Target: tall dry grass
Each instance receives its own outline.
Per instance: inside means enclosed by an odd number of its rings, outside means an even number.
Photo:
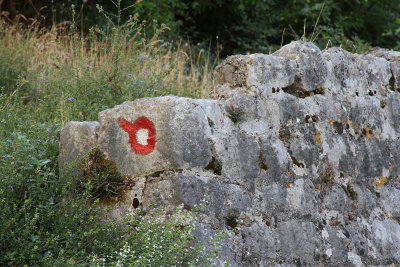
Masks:
[[[102,29],[98,27],[92,28],[85,37],[70,25],[61,24],[48,29],[43,29],[34,24],[27,28],[18,23],[10,24],[0,19],[0,75],[7,78],[0,82],[3,95],[18,91],[13,96],[24,102],[25,108],[49,112],[55,116],[38,116],[63,122],[73,119],[94,119],[94,113],[125,101],[147,96],[175,95],[199,98],[206,98],[213,88],[212,71],[215,62],[211,62],[208,52],[181,41],[168,42],[162,41],[160,37],[168,28],[164,25],[152,30],[152,35],[148,36],[149,29],[134,19],[118,27]]]

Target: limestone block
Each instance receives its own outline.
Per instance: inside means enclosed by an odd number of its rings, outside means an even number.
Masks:
[[[296,220],[287,221],[278,223],[278,243],[279,251],[280,255],[287,260],[292,260],[299,259],[304,264],[311,264],[314,260],[315,251],[319,246],[320,240],[316,234],[316,229],[313,223],[309,222],[303,222]]]
[[[323,54],[328,63],[330,75],[327,86],[332,89],[335,94],[346,94],[354,96],[383,95],[391,77],[390,64],[385,59],[358,55],[350,53],[340,48],[335,47],[323,51]]]
[[[71,121],[63,125],[60,133],[59,158],[59,162],[60,172],[64,174],[77,174],[81,172],[77,168],[77,166],[84,157],[89,153],[90,149],[97,145],[97,131],[99,126],[99,122],[81,122]]]
[[[260,163],[263,170],[261,179],[263,180],[266,179],[272,181],[281,181],[283,176],[287,175],[289,161],[288,154],[287,150],[282,141],[277,138],[267,138],[261,135],[260,139],[261,149],[261,156]],[[264,183],[261,181],[259,182],[262,184]]]
[[[177,173],[167,172],[160,175],[160,178],[153,178],[149,180],[143,194],[143,204],[148,205],[154,202],[159,204],[169,211],[173,211],[176,206],[183,203],[186,208],[193,209],[199,205],[206,193],[207,195],[207,203],[200,211],[207,215],[214,223],[216,218],[222,222],[219,223],[223,225],[229,224],[231,220],[237,220],[242,212],[243,213],[253,204],[249,193],[244,190],[239,186],[232,184],[226,184],[222,183],[217,180],[207,176],[207,174],[200,175],[189,172]]]
[[[387,126],[393,129],[391,135],[396,138],[396,137],[400,136],[399,134],[400,130],[400,123],[396,123],[400,121],[400,93],[396,92],[388,94],[386,101],[385,114],[386,119],[387,117],[388,124]]]
[[[239,267],[243,266],[240,257],[239,258],[235,249],[234,245],[230,239],[221,239],[221,246],[218,251],[218,257],[215,258],[213,264],[210,266],[225,266],[228,262],[230,267]],[[195,242],[201,242],[205,243],[209,242],[209,238],[215,238],[220,230],[216,229],[213,229],[210,225],[205,223],[199,222],[197,224],[194,232]]]
[[[367,51],[364,55],[383,58],[390,62],[390,66],[392,77],[391,75],[390,82],[390,89],[396,91],[400,90],[400,52],[382,48],[373,48]]]
[[[373,194],[373,190],[372,193],[365,185],[359,184],[361,185],[355,184],[354,183],[353,188],[353,189],[356,194],[356,203],[357,203],[356,207],[356,211],[360,214],[366,215],[367,216],[369,214],[377,207],[378,203],[377,199],[377,195]]]
[[[385,211],[389,213],[391,217],[398,218],[400,219],[400,204],[399,206],[400,200],[400,190],[394,187],[383,187],[380,191],[381,195],[381,199],[380,200],[385,210]]]
[[[369,50],[365,53],[363,54],[365,55],[377,57],[381,57],[389,61],[396,61],[400,62],[400,52],[388,49],[376,47]]]
[[[295,82],[295,86],[305,91],[311,91],[320,90],[324,88],[326,80],[328,76],[328,72],[327,63],[322,53],[319,48],[312,43],[307,43],[299,41],[294,41],[289,44],[284,46],[273,54],[275,56],[281,56],[295,61],[297,65],[296,77]]]
[[[316,213],[320,211],[320,204],[317,198],[317,194],[314,186],[312,182],[308,179],[304,180],[305,179],[296,179],[292,184],[288,184],[287,188],[286,199],[287,202],[290,206],[293,213],[301,214],[299,215],[303,216],[307,215],[310,216],[315,216]]]
[[[260,212],[268,216],[269,216],[281,213],[288,212],[290,209],[289,205],[286,201],[287,194],[286,190],[286,186],[276,183],[269,185],[265,185],[260,187],[256,189],[255,194],[255,209]]]
[[[276,232],[269,228],[266,229],[264,225],[257,223],[252,223],[249,227],[245,227],[241,230],[242,238],[242,245],[248,249],[252,253],[243,253],[243,261],[250,266],[254,266],[257,262],[263,258],[276,259],[277,255],[276,251],[277,249],[276,236]]]
[[[400,227],[399,223],[394,220],[388,219],[383,220],[375,220],[373,224],[372,230],[374,243],[376,246],[378,251],[383,257],[395,259],[399,264],[400,260],[400,253],[398,253],[400,250]]]
[[[100,149],[106,154],[109,159],[115,162],[119,170],[123,174],[135,176],[149,174],[166,170],[176,170],[188,167],[196,167],[205,168],[211,159],[210,128],[209,123],[203,109],[195,100],[185,99],[169,96],[170,97],[150,98],[140,99],[132,102],[128,101],[111,109],[99,113],[99,122],[98,141]],[[122,125],[123,121],[127,126]]]
[[[393,91],[395,91],[400,92],[400,60],[394,62],[390,62],[391,73],[392,75],[389,81],[389,88]]]
[[[224,62],[217,66],[214,72],[214,79],[217,84],[224,84],[226,83],[233,87],[238,87],[245,86],[247,78],[248,72],[247,70],[248,66],[247,62],[249,57],[242,55],[237,56],[231,56],[227,58]]]
[[[254,137],[247,135],[244,131],[234,132],[226,136],[221,136],[214,141],[216,154],[220,160],[222,165],[222,175],[228,179],[225,180],[231,183],[235,183],[244,187],[249,190],[254,190],[255,180],[259,173],[260,167],[260,151],[259,146]]]
[[[342,232],[338,233],[337,228],[329,225],[322,229],[321,234],[322,232],[322,238],[328,241],[326,246],[320,257],[334,263],[343,266],[351,265],[347,258],[347,250],[346,246],[348,243],[348,241],[342,233]]]
[[[266,55],[260,54],[254,54],[249,56],[249,65],[248,85],[249,87],[254,86],[262,89],[264,95],[270,96],[281,88],[287,87],[293,84],[297,73],[295,61],[289,59],[282,56]]]
[[[271,96],[281,88],[290,86],[294,83],[296,73],[297,73],[295,61],[283,57],[277,56],[258,54],[254,54],[252,55],[241,55],[229,57],[215,69],[214,76],[217,86],[217,93],[215,97],[230,97],[235,95],[232,91],[232,89],[239,90],[236,88],[242,88],[242,92],[258,90],[262,90],[264,95]]]
[[[350,207],[349,202],[350,202],[349,198],[341,187],[337,185],[333,185],[329,192],[324,198],[324,204],[327,209],[336,210],[341,212],[342,213],[346,214],[346,212],[348,212]]]

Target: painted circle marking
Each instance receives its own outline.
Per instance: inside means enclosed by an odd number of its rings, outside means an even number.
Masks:
[[[145,117],[140,117],[133,123],[128,121],[123,118],[118,118],[117,120],[119,125],[123,130],[129,134],[129,141],[127,141],[131,144],[131,148],[135,153],[142,154],[146,154],[150,153],[154,150],[156,141],[155,138],[156,134],[155,133],[155,129],[151,121]]]

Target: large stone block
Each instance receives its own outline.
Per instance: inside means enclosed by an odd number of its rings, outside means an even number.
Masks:
[[[387,219],[382,221],[378,220],[375,220],[372,227],[373,239],[374,243],[376,246],[378,251],[382,256],[386,258],[391,259],[392,262],[396,264],[400,264],[400,227],[399,223],[394,220]]]
[[[317,250],[320,244],[320,239],[318,238],[314,224],[310,222],[303,222],[296,220],[289,220],[291,221],[282,222],[278,223],[278,234],[279,232],[278,240],[279,254],[287,260],[295,261],[298,260],[305,265],[313,263],[316,250]]]
[[[319,48],[312,43],[307,43],[299,41],[294,41],[278,50],[273,55],[277,56],[281,56],[295,61],[297,65],[297,69],[296,73],[297,79],[295,79],[295,86],[300,88],[305,91],[321,91],[322,88],[324,88],[325,84],[328,74],[327,62]]]
[[[312,182],[308,179],[296,179],[293,184],[288,184],[287,188],[286,199],[289,204],[291,208],[291,212],[304,216],[315,217],[317,213],[319,213],[321,208],[320,204],[317,198],[317,193],[315,188]]]
[[[60,133],[59,158],[59,162],[60,172],[63,174],[78,174],[81,172],[77,168],[77,166],[81,161],[89,152],[93,147],[97,145],[97,131],[99,127],[99,122],[81,122],[71,121],[63,125]]]
[[[383,95],[391,77],[390,64],[385,59],[358,55],[350,53],[340,48],[335,47],[323,51],[324,56],[328,62],[328,67],[330,74],[328,81],[327,86],[332,89],[333,93],[342,94],[348,94],[353,97],[358,96],[377,95]]]
[[[260,167],[260,149],[258,144],[254,137],[247,135],[244,131],[234,132],[226,136],[222,136],[215,140],[215,148],[216,154],[221,161],[222,167],[222,175],[227,178],[226,181],[230,183],[234,183],[242,186],[249,190],[254,190],[255,181],[259,173]]]
[[[263,94],[268,96],[272,96],[274,92],[277,92],[279,88],[284,88],[289,86],[293,84],[297,73],[296,66],[296,62],[287,58],[280,56],[257,54],[249,55],[248,58],[249,65],[248,86],[250,87],[254,86],[262,89]]]
[[[323,200],[324,204],[327,209],[335,210],[339,211],[344,214],[349,211],[350,207],[349,202],[349,198],[346,193],[340,186],[336,185],[334,185],[330,190]]]
[[[101,151],[105,153],[109,159],[115,162],[120,172],[125,175],[138,176],[166,170],[177,170],[192,167],[205,168],[211,160],[210,126],[205,113],[200,104],[194,100],[171,97],[149,98],[140,99],[132,102],[128,101],[111,109],[99,113],[99,119],[98,144]],[[209,104],[206,102],[201,102],[201,104]]]

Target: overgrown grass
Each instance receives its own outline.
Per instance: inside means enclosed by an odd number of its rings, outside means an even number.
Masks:
[[[81,34],[68,27],[55,27],[50,30],[43,30],[32,26],[29,30],[22,29],[20,25],[8,25],[4,21],[0,21],[0,75],[5,78],[0,81],[3,93],[9,94],[17,90],[16,94],[24,103],[24,108],[36,113],[41,110],[41,119],[46,121],[50,119],[63,122],[73,119],[78,120],[95,119],[99,111],[128,100],[146,96],[157,96],[170,94],[194,97],[206,97],[212,86],[211,65],[204,51],[194,54],[192,47],[185,43],[166,43],[158,39],[159,35],[168,28],[162,24],[149,39],[144,32],[145,27],[133,18],[118,28],[101,29],[97,27],[92,29],[87,37],[82,39]]]
[[[208,256],[198,252],[198,247],[190,248],[193,224],[184,225],[177,219],[160,224],[160,214],[156,213],[150,220],[128,214],[129,220],[117,222],[107,217],[107,211],[97,205],[90,205],[90,188],[82,193],[81,197],[72,199],[70,178],[60,179],[58,171],[58,155],[59,131],[62,124],[71,120],[96,120],[98,112],[125,101],[147,96],[175,95],[195,97],[206,97],[212,88],[211,75],[212,65],[204,51],[194,54],[192,46],[182,43],[164,43],[157,37],[168,28],[163,25],[153,31],[153,36],[145,36],[144,26],[132,17],[126,24],[106,29],[93,28],[88,36],[82,39],[72,26],[55,27],[49,30],[40,29],[34,26],[27,29],[18,24],[9,24],[0,19],[0,219],[0,266],[73,265],[89,265],[101,259],[111,264],[121,263],[132,264],[138,260],[140,264],[155,259],[152,264],[173,265],[193,264],[198,260],[207,260]],[[128,247],[136,252],[128,257],[117,256],[120,251],[125,251]]]

